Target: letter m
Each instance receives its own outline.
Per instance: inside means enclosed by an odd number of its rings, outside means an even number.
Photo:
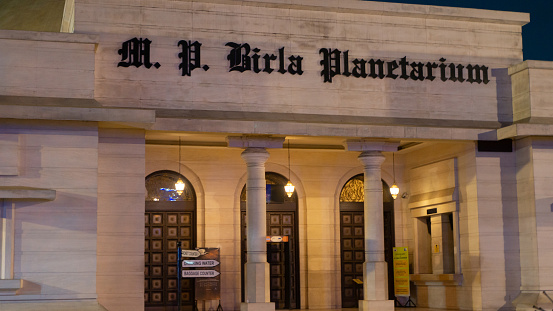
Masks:
[[[466,66],[466,67],[468,71],[468,76],[467,81],[471,83],[475,82],[479,84],[483,82],[485,84],[489,83],[488,74],[488,67],[484,66],[474,65],[474,66],[470,64]]]

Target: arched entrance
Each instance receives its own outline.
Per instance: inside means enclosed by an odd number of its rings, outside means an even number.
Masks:
[[[340,237],[341,259],[341,282],[342,304],[342,308],[358,307],[358,301],[363,299],[362,285],[355,283],[355,279],[363,280],[364,244],[364,175],[360,174],[353,177],[346,182],[340,193]],[[385,248],[385,260],[388,264],[388,285],[389,299],[393,300],[394,295],[393,284],[393,250],[395,238],[394,233],[394,203],[390,193],[388,185],[382,180],[383,194],[384,240]]]
[[[196,194],[191,184],[184,176],[172,171],[158,171],[146,176],[145,221],[145,248],[144,252],[145,262],[144,299],[146,311],[169,310],[177,310],[177,242],[181,241],[183,249],[192,249],[196,247]],[[194,305],[194,279],[182,279],[181,284],[182,288],[181,299],[183,306],[183,310],[192,310]],[[175,190],[175,184],[180,177],[184,181],[185,185],[184,191],[180,192]]]
[[[270,292],[271,302],[275,303],[276,309],[296,309],[300,307],[299,258],[299,244],[297,216],[297,196],[296,192],[289,198],[283,189],[288,180],[280,174],[269,172],[265,173],[266,185],[267,236],[288,236],[288,242],[267,242],[267,254],[270,265]],[[246,188],[245,185],[240,196],[241,220],[241,234],[242,302],[244,299],[244,266],[246,262],[247,240],[246,215]]]

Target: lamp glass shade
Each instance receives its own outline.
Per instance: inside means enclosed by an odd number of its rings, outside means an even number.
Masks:
[[[285,192],[287,193],[288,197],[291,197],[294,192],[295,187],[293,185],[290,180],[289,182],[288,180],[288,182],[285,187]]]
[[[394,183],[390,188],[390,192],[392,196],[393,199],[395,200],[397,197],[399,193],[399,187]]]
[[[185,187],[185,185],[181,178],[179,178],[177,182],[175,184],[175,189],[180,196],[182,194]]]

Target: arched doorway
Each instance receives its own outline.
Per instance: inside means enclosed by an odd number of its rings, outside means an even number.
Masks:
[[[183,249],[194,249],[196,245],[196,196],[193,186],[184,176],[172,171],[158,171],[146,176],[145,221],[145,248],[144,252],[145,262],[144,299],[146,311],[169,310],[177,310],[177,242],[181,241]],[[194,279],[181,279],[182,288],[181,299],[184,310],[192,310],[194,306]],[[180,177],[185,183],[184,191],[175,191],[175,184]]]
[[[296,191],[289,198],[283,189],[288,180],[280,174],[269,172],[265,174],[266,180],[266,190],[267,236],[288,236],[288,242],[267,242],[267,254],[270,267],[270,300],[275,303],[276,309],[295,309],[300,308],[299,258],[299,246],[297,209],[298,205]],[[244,265],[246,261],[247,244],[246,207],[246,188],[245,185],[240,196],[241,218],[241,239],[242,301],[244,301]]]
[[[341,282],[342,304],[342,308],[358,307],[358,301],[363,299],[362,285],[357,284],[354,279],[363,280],[364,244],[364,175],[360,174],[353,177],[346,182],[340,193],[340,237],[341,259]],[[393,284],[393,248],[395,243],[394,228],[394,203],[390,193],[388,185],[382,180],[383,194],[383,212],[384,228],[385,260],[388,264],[388,285],[389,299],[393,300],[394,295]]]

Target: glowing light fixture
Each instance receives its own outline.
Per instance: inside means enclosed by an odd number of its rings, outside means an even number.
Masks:
[[[396,184],[395,177],[395,157],[393,153],[393,176],[394,180],[393,184],[390,188],[390,192],[394,200],[396,199],[399,193],[399,188]]]
[[[289,173],[289,177],[288,182],[284,188],[285,188],[285,192],[287,193],[288,197],[291,197],[294,192],[295,187],[294,186],[291,182],[290,179],[290,148],[289,139],[288,141],[288,161]]]
[[[179,169],[179,178],[177,182],[175,184],[175,189],[178,194],[178,195],[182,195],[184,191],[185,185],[183,181],[180,176],[180,170],[181,152],[181,139],[179,135],[179,159],[178,163]]]

